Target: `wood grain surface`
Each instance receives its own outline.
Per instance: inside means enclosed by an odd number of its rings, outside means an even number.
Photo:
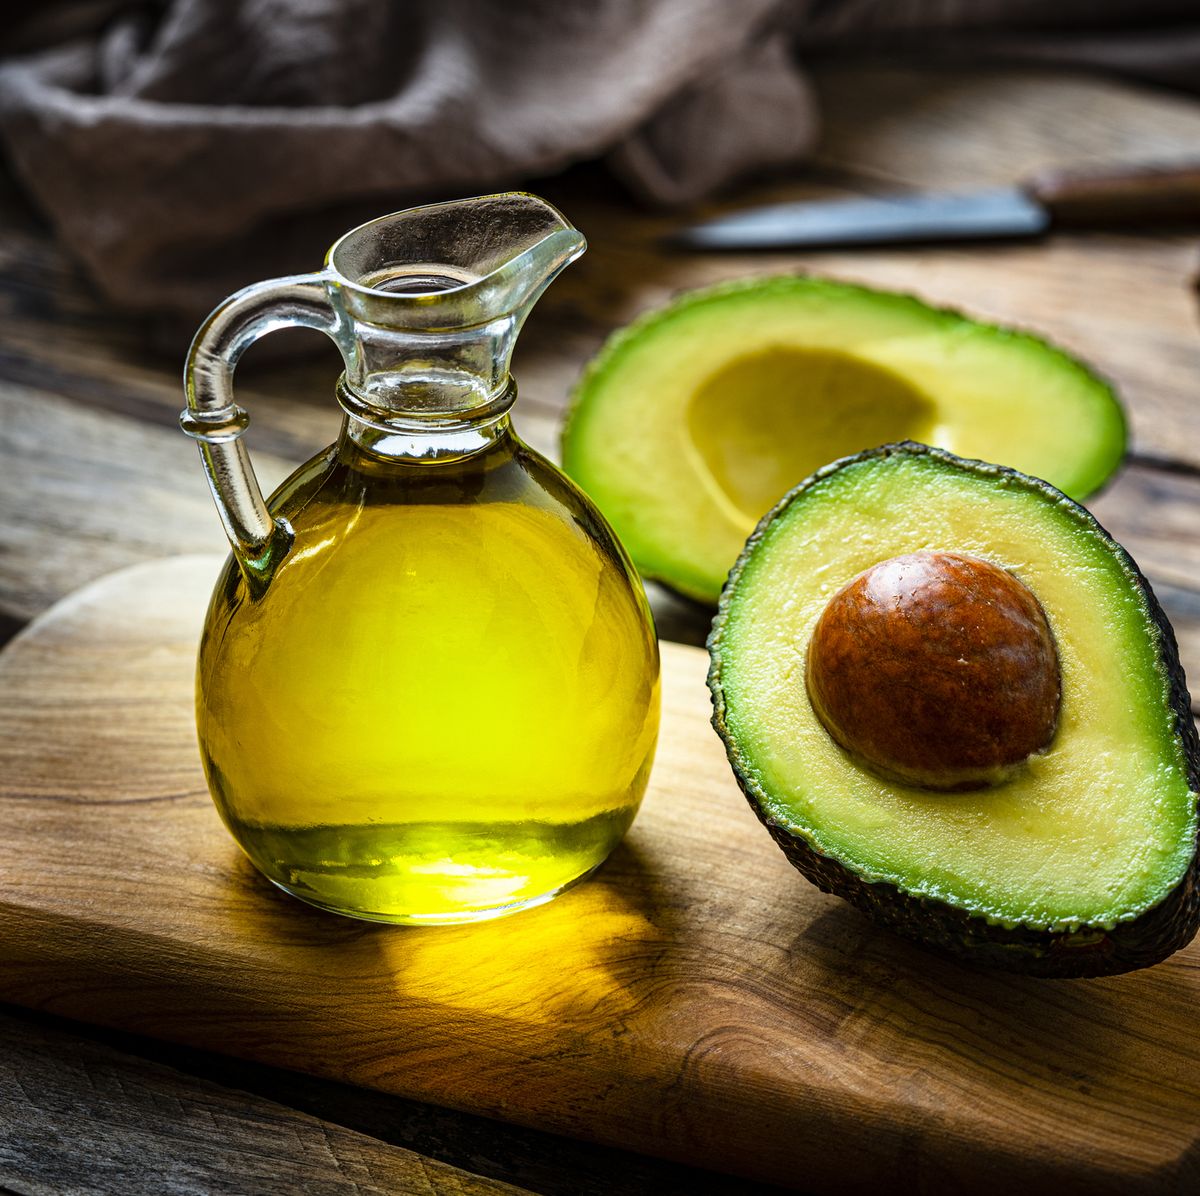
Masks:
[[[773,1182],[840,1191],[1010,1190],[1017,1184],[1093,1193],[1186,1191],[1200,1183],[1200,1046],[1192,1030],[1200,983],[1200,951],[1195,946],[1150,971],[1100,981],[1057,983],[969,972],[905,944],[806,884],[775,849],[738,792],[709,724],[704,653],[664,644],[664,722],[659,757],[644,808],[628,839],[594,879],[545,907],[485,926],[414,931],[352,922],[309,909],[263,883],[224,832],[207,795],[194,746],[191,694],[194,643],[218,559],[200,555],[121,571],[64,601],[17,638],[0,659],[0,814],[7,831],[0,872],[0,997],[20,1004]]]
[[[44,1065],[44,1076],[14,1096],[40,1105],[43,1118],[87,1083],[88,1061],[95,1058],[121,1068],[121,1083],[93,1084],[94,1113],[111,1127],[114,1151],[120,1149],[123,1127],[133,1130],[143,1123],[121,1111],[136,1096],[140,1082],[158,1091],[164,1065],[186,1086],[189,1076],[217,1085],[233,1107],[246,1106],[254,1118],[278,1104],[318,1120],[334,1136],[339,1128],[354,1131],[380,1144],[396,1146],[476,1176],[492,1178],[546,1196],[780,1196],[781,1188],[584,1141],[307,1074],[0,1003],[0,1058],[12,1057],[12,1069],[22,1078]],[[130,1184],[100,1185],[88,1159],[72,1151],[69,1140],[54,1158],[66,1187],[74,1168],[77,1183],[92,1196],[101,1191],[130,1196]],[[0,1195],[39,1196],[44,1189],[30,1177],[18,1182],[0,1180]],[[192,1150],[181,1145],[174,1159],[203,1158],[209,1144],[197,1139]],[[11,1157],[20,1157],[22,1133],[15,1131],[7,1142]],[[213,1122],[213,1139],[221,1138],[222,1122]],[[164,1101],[163,1118],[169,1123],[173,1113]]]
[[[300,1192],[332,1196],[520,1196],[526,1189],[482,1178],[268,1101],[198,1080],[161,1065],[145,1065],[101,1044],[91,1043],[29,1020],[0,1017],[0,1191],[20,1192],[24,1196],[90,1196],[97,1192],[207,1194],[214,1196],[292,1196]]]

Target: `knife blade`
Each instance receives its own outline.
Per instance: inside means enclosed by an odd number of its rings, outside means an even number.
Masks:
[[[963,193],[910,193],[832,201],[782,203],[743,210],[684,228],[668,238],[675,247],[703,250],[729,250],[842,246],[912,242],[950,241],[1037,236],[1054,227],[1122,227],[1171,224],[1200,224],[1200,164],[1128,167],[1082,173],[1053,171],[1036,175],[1015,186]]]

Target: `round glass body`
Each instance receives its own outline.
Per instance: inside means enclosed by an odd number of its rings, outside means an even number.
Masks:
[[[344,434],[337,444],[299,469],[268,501],[271,517],[295,536],[265,586],[255,587],[232,556],[218,582],[206,621],[198,666],[197,721],[204,766],[221,817],[252,862],[279,887],[316,906],[363,918],[400,923],[462,922],[496,916],[545,901],[598,866],[619,842],[639,807],[651,767],[659,720],[659,668],[654,630],[640,581],[608,526],[580,490],[512,433],[505,415],[492,427],[487,447],[454,459],[407,461],[372,452]]]

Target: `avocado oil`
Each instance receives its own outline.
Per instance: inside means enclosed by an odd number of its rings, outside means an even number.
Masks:
[[[291,527],[295,538],[260,594],[231,557],[214,595],[198,662],[198,728],[204,763],[220,816],[253,863],[277,886],[315,905],[369,919],[406,923],[457,922],[495,916],[544,901],[594,869],[618,843],[638,809],[648,777],[658,726],[658,654],[643,590],[611,532],[572,484],[512,435],[505,415],[484,450],[440,462],[391,460],[347,438],[300,469],[270,501],[272,515]]]

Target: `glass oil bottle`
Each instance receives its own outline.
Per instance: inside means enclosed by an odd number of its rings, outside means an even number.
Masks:
[[[597,867],[620,841],[640,805],[654,753],[659,710],[657,645],[641,584],[610,528],[582,492],[514,434],[509,412],[516,393],[507,364],[526,313],[556,273],[583,250],[583,238],[553,208],[532,196],[511,194],[415,209],[363,225],[334,244],[323,272],[249,287],[218,308],[198,334],[189,361],[184,429],[197,440],[233,550],[214,590],[198,658],[197,723],[202,757],[217,809],[249,859],[275,884],[310,903],[351,916],[400,923],[464,922],[501,915],[547,900]],[[264,504],[239,437],[247,422],[230,389],[236,358],[258,335],[287,323],[322,328],[339,343],[347,366],[336,393],[346,415],[337,443],[298,469]]]

